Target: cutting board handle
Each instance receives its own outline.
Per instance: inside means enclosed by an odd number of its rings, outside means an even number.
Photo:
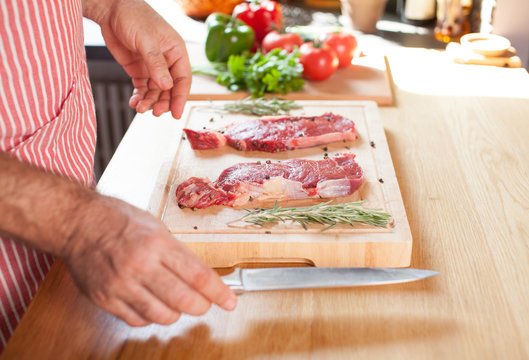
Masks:
[[[259,258],[247,258],[237,259],[232,262],[229,266],[229,268],[239,267],[246,268],[253,268],[276,267],[313,267],[316,265],[312,260],[304,258]]]

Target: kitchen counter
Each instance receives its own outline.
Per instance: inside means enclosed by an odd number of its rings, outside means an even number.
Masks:
[[[525,359],[529,357],[529,265],[529,228],[526,223],[529,210],[529,76],[525,70],[452,64],[442,51],[394,48],[387,52],[393,80],[395,106],[379,108],[414,241],[411,262],[411,267],[438,270],[440,275],[418,282],[377,287],[249,293],[241,296],[235,312],[225,312],[215,307],[202,317],[184,316],[174,325],[133,328],[94,306],[76,289],[64,263],[57,260],[2,354],[2,359],[245,359],[266,358],[289,359]],[[173,140],[171,133],[175,121],[168,114],[156,120],[149,113],[136,116],[98,185],[98,190],[146,209],[163,161],[164,150]]]

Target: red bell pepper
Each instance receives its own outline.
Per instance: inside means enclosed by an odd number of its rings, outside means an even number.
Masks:
[[[258,44],[260,45],[265,35],[272,30],[282,30],[283,20],[282,13],[280,5],[276,2],[271,0],[248,0],[234,7],[233,16],[243,21],[254,30]]]

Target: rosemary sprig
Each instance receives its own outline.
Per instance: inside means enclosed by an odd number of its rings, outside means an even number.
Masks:
[[[249,213],[240,219],[246,222],[262,226],[268,223],[274,223],[290,221],[301,224],[306,231],[308,223],[316,223],[329,226],[321,230],[324,231],[328,230],[339,224],[347,224],[353,227],[357,223],[372,225],[379,227],[386,227],[392,218],[390,214],[377,209],[362,207],[363,201],[352,202],[336,204],[331,204],[332,200],[327,202],[305,207],[279,207],[276,202],[273,208],[244,209]]]
[[[239,113],[262,116],[266,115],[289,114],[291,109],[299,109],[302,107],[293,101],[276,98],[263,98],[263,97],[252,99],[251,96],[231,103],[227,103],[219,107],[222,110],[234,113]]]

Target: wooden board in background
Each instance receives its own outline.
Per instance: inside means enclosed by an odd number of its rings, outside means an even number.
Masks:
[[[322,81],[306,81],[304,88],[300,91],[277,95],[284,99],[305,100],[369,100],[374,101],[379,105],[393,105],[392,82],[389,69],[389,64],[384,56],[361,56],[353,60],[353,66],[337,70],[329,79]],[[189,99],[192,100],[230,100],[244,98],[250,94],[244,92],[231,92],[226,87],[216,83],[215,78],[210,76],[194,74]],[[194,65],[208,63],[204,53],[203,44],[187,44],[190,59]]]
[[[149,208],[158,215],[174,235],[184,242],[209,265],[215,267],[228,267],[240,262],[299,261],[321,266],[383,266],[400,267],[410,265],[412,238],[381,121],[375,102],[335,101],[299,101],[303,108],[291,114],[321,115],[326,112],[332,112],[354,119],[359,137],[355,142],[342,142],[310,148],[277,153],[243,152],[227,147],[221,149],[194,151],[180,133],[174,135],[175,142],[179,141],[172,159],[162,169]],[[340,152],[352,152],[357,154],[357,161],[364,171],[366,182],[358,192],[349,197],[335,200],[342,201],[365,200],[365,206],[380,208],[391,213],[394,219],[393,227],[381,228],[366,226],[340,226],[322,233],[320,226],[312,226],[307,230],[296,224],[281,224],[263,228],[242,223],[231,223],[246,213],[243,209],[235,209],[223,206],[216,206],[195,211],[178,207],[175,197],[176,186],[190,176],[205,177],[215,180],[225,168],[240,162],[265,161],[279,161],[291,158],[322,159],[325,152],[331,156]],[[215,129],[236,121],[245,121],[246,115],[223,114],[211,110],[211,102],[188,102],[185,113],[180,121],[179,132],[184,127],[199,129],[205,127]],[[295,204],[310,205],[322,200],[306,200]],[[282,202],[286,207],[293,202]]]

